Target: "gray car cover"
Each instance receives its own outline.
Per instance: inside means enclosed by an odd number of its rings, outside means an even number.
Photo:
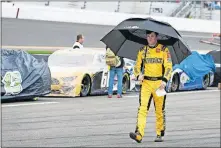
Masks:
[[[20,50],[10,50],[2,49],[2,58],[1,69],[2,67],[1,74],[1,99],[8,99],[19,98],[23,99],[28,98],[33,98],[38,96],[42,96],[50,93],[51,91],[51,74],[49,68],[47,64],[44,60],[38,60],[31,55],[24,51]]]

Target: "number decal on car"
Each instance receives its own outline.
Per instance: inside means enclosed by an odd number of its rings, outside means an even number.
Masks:
[[[21,86],[22,80],[21,75],[19,71],[14,71],[10,72],[6,72],[6,73],[3,78],[2,81],[2,82],[4,85],[4,86],[6,93],[5,95],[14,95],[18,94],[23,90],[22,85]]]

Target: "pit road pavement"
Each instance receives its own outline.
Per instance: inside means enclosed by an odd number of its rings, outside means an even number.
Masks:
[[[134,92],[126,95],[121,99],[114,98],[109,99],[105,96],[93,96],[81,98],[40,98],[39,101],[31,101],[3,103],[2,106],[2,147],[32,147],[44,147],[48,146],[52,147],[56,147],[60,146],[65,147],[69,146],[73,147],[82,146],[121,147],[160,147],[164,146],[168,147],[195,146],[200,147],[213,146],[220,147],[220,91],[214,88],[203,91],[195,91],[176,93],[170,93],[167,98],[166,107],[166,134],[164,143],[154,143],[155,133],[155,118],[153,105],[153,101],[147,119],[147,125],[142,143],[138,144],[129,138],[129,132],[134,131],[136,120],[138,101],[138,94]]]

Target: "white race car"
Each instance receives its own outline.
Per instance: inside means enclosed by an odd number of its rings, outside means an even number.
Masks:
[[[108,66],[106,65],[105,58],[105,54],[106,50],[80,49],[82,50],[67,49],[63,50],[59,50],[50,55],[48,59],[48,64],[51,71],[52,81],[52,86],[51,84],[52,92],[49,96],[85,96],[93,94],[99,94],[107,92],[108,88],[109,76]],[[127,67],[127,61],[124,68],[123,81],[123,93],[127,93],[125,92],[131,90],[135,87],[135,83],[132,82],[130,71]],[[113,90],[116,91],[117,89],[117,76],[115,79]]]

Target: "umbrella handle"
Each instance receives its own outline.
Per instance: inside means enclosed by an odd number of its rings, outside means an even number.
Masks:
[[[143,60],[142,70],[141,71],[143,75],[144,73],[145,63],[146,59],[147,47],[147,45],[145,51],[145,56]]]

